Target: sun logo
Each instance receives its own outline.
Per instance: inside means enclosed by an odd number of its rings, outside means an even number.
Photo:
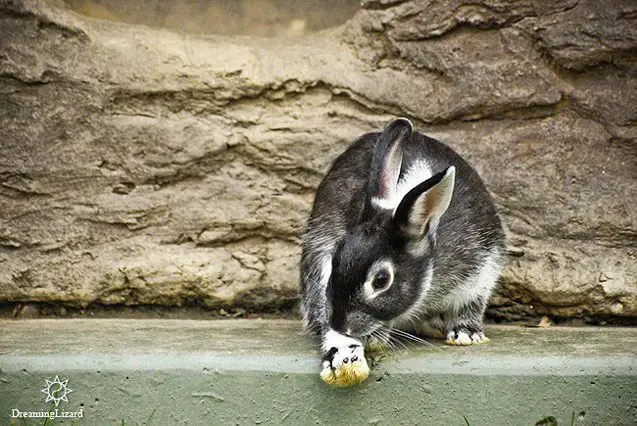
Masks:
[[[57,407],[61,401],[69,402],[67,395],[73,391],[67,388],[68,380],[61,381],[57,375],[54,381],[50,381],[45,379],[48,386],[40,391],[47,394],[47,398],[45,402],[54,401],[55,407]]]

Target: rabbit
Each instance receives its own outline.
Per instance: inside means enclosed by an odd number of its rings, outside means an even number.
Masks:
[[[414,130],[411,121],[400,117],[387,125],[382,132],[364,134],[336,159],[318,187],[307,227],[303,235],[300,269],[300,307],[305,327],[320,338],[323,355],[321,377],[328,385],[349,386],[362,382],[370,374],[364,351],[388,344],[392,331],[405,336],[410,333],[445,339],[449,345],[469,345],[487,342],[483,327],[483,318],[488,300],[504,265],[505,237],[493,200],[476,171],[447,145]]]

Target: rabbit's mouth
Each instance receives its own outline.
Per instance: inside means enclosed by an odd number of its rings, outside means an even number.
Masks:
[[[341,332],[348,337],[357,338],[361,338],[373,335],[383,329],[387,328],[387,325],[379,321],[368,315],[355,313],[348,315],[348,319],[346,327]]]

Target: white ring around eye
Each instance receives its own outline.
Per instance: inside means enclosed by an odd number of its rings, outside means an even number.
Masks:
[[[382,260],[374,263],[369,269],[368,273],[367,278],[363,286],[363,291],[364,295],[367,300],[372,300],[389,289],[393,285],[394,279],[394,273],[393,266],[391,262],[387,260]],[[389,277],[389,281],[387,285],[381,289],[377,290],[374,289],[372,284],[373,280],[377,273],[382,270],[387,271]]]

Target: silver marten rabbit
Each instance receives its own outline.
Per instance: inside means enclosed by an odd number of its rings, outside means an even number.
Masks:
[[[301,266],[301,308],[305,325],[322,339],[323,369],[321,376],[326,383],[345,387],[362,381],[370,374],[363,349],[388,343],[391,333],[412,332],[445,339],[448,344],[469,345],[488,341],[483,332],[483,315],[491,292],[502,269],[504,249],[504,234],[492,199],[475,170],[448,146],[413,130],[410,120],[399,119],[392,122],[380,133],[365,134],[337,158],[318,188],[303,242]]]

